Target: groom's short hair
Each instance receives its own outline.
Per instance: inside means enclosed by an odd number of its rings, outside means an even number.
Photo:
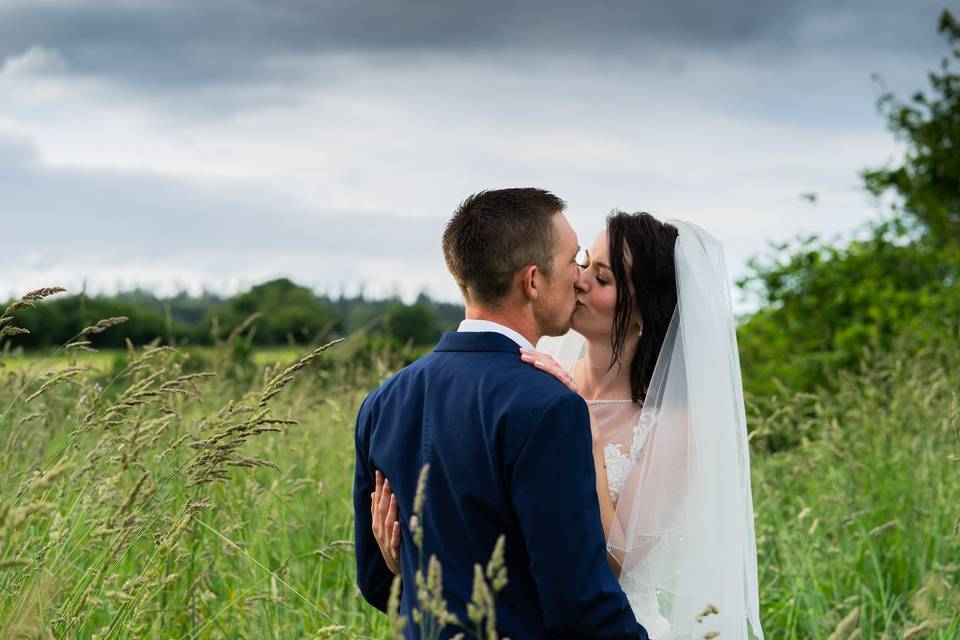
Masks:
[[[443,236],[442,247],[447,266],[461,290],[467,303],[493,306],[506,295],[516,272],[533,263],[546,275],[550,275],[555,247],[558,240],[552,221],[554,215],[562,212],[566,206],[563,200],[547,191],[535,188],[511,188],[483,191],[470,196],[461,203],[448,223]]]

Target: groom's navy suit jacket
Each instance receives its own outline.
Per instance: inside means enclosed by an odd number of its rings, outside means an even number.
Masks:
[[[445,333],[434,351],[397,373],[365,399],[357,416],[354,496],[357,578],[361,592],[371,604],[385,611],[393,577],[383,560],[371,530],[370,500],[377,468],[385,473],[397,497],[402,528],[401,557],[402,590],[400,613],[408,617],[407,638],[421,637],[410,615],[416,604],[415,576],[419,557],[409,527],[421,465],[430,464],[422,522],[424,563],[434,553],[442,564],[444,593],[449,610],[469,625],[465,604],[471,600],[475,563],[485,567],[501,533],[506,535],[505,559],[508,583],[495,599],[498,634],[518,640],[549,638],[646,639],[648,635],[637,622],[608,564],[596,492],[588,409],[583,400],[550,375],[520,361],[517,344],[505,336],[490,332]],[[440,637],[449,638],[460,629],[447,627]]]

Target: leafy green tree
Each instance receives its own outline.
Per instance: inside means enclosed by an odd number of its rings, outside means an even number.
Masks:
[[[960,76],[950,64],[960,62],[960,22],[946,9],[940,17],[939,32],[946,38],[950,48],[950,55],[942,59],[939,72],[930,72],[931,95],[918,90],[906,104],[888,93],[881,98],[880,107],[886,114],[889,128],[906,147],[905,157],[898,166],[869,170],[863,173],[868,189],[876,195],[892,192],[900,197],[902,210],[913,216],[925,229],[935,244],[960,243]]]
[[[838,247],[812,236],[777,246],[772,258],[750,261],[752,273],[738,284],[760,298],[762,309],[742,322],[738,332],[746,390],[755,397],[778,394],[782,385],[791,391],[810,391],[834,378],[826,372],[854,368],[863,360],[865,349],[887,350],[898,339],[919,348],[946,335],[960,341],[960,123],[960,79],[945,58],[940,73],[930,73],[934,95],[914,94],[911,105],[901,104],[888,94],[880,102],[881,109],[887,112],[889,129],[906,144],[907,151],[901,166],[864,172],[865,186],[877,196],[891,191],[900,197],[890,218],[870,224],[864,236]],[[949,12],[942,13],[938,29],[950,42],[952,57],[960,59],[960,26]]]
[[[82,294],[53,299],[28,313],[16,313],[17,322],[31,333],[17,337],[16,343],[28,348],[60,346],[79,334],[83,329],[103,319],[123,316],[129,318],[123,323],[99,333],[92,334],[86,337],[95,347],[123,347],[127,337],[136,344],[144,344],[158,338],[164,339],[173,328],[168,324],[163,315],[154,310],[139,308],[114,298],[105,296],[89,297]],[[181,333],[185,333],[187,328],[179,328]]]
[[[775,394],[780,383],[795,391],[810,391],[829,380],[831,370],[856,368],[867,348],[887,350],[902,333],[910,333],[917,346],[937,335],[950,334],[956,336],[960,321],[960,247],[933,249],[921,242],[909,242],[909,231],[899,218],[872,225],[868,239],[853,241],[839,248],[812,236],[780,247],[782,251],[768,262],[752,261],[753,274],[740,283],[760,297],[764,306],[739,327],[738,336],[746,388],[755,394]]]
[[[338,330],[341,324],[340,318],[333,309],[316,297],[310,289],[297,285],[287,278],[281,278],[258,285],[250,290],[231,299],[221,320],[221,326],[228,331],[239,325],[247,318],[257,312],[263,315],[256,321],[257,327],[254,334],[254,342],[258,344],[283,344],[292,341],[303,344],[312,341],[320,332]]]
[[[420,294],[413,305],[407,305],[396,298],[378,299],[315,296],[313,292],[284,278],[258,285],[229,299],[207,292],[195,297],[185,292],[164,299],[147,290],[137,289],[109,296],[63,295],[52,298],[29,312],[15,312],[18,324],[30,332],[0,339],[0,350],[6,342],[29,349],[54,347],[64,344],[83,329],[104,318],[124,316],[129,320],[89,337],[95,347],[123,347],[127,338],[138,346],[159,339],[165,344],[192,345],[212,345],[215,335],[221,340],[253,314],[260,314],[253,324],[253,340],[257,345],[298,343],[306,344],[325,332],[332,337],[358,333],[391,337],[398,350],[410,340],[417,346],[432,345],[442,330],[453,329],[463,316],[463,306],[433,301],[425,294]],[[245,340],[234,344],[235,349],[250,349]]]
[[[421,303],[410,305],[397,303],[387,312],[389,332],[403,343],[410,342],[415,345],[426,345],[435,343],[439,338],[441,333],[440,322],[437,312],[427,304]]]

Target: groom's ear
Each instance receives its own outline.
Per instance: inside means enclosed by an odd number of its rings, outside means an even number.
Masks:
[[[519,273],[521,288],[525,296],[531,300],[537,300],[539,296],[539,291],[538,287],[541,282],[540,274],[538,268],[535,264],[531,264],[522,269]]]

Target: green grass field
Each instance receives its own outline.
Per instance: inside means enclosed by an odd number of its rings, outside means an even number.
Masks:
[[[25,372],[35,375],[51,371],[58,371],[73,365],[88,366],[101,371],[107,371],[112,367],[115,360],[124,358],[126,352],[118,349],[108,349],[91,352],[78,352],[74,353],[51,349],[33,353],[17,353],[4,358],[0,357],[0,371]],[[256,365],[267,365],[289,362],[296,359],[302,354],[303,350],[291,347],[261,347],[251,352],[251,361]],[[206,358],[214,358],[219,356],[217,347],[191,347],[187,352],[201,355]]]
[[[390,634],[386,618],[364,603],[354,584],[351,495],[353,418],[362,396],[399,365],[388,352],[364,361],[348,340],[323,353],[259,352],[248,363],[236,364],[221,350],[210,350],[201,360],[215,376],[201,377],[194,359],[169,349],[50,357],[43,355],[5,359],[0,376],[0,638],[385,638]],[[960,419],[957,415],[960,352],[931,351],[871,356],[862,373],[841,376],[836,392],[755,399],[749,407],[763,624],[767,638],[956,638],[960,633],[960,549],[957,524],[960,513]],[[284,366],[302,361],[284,376]]]

